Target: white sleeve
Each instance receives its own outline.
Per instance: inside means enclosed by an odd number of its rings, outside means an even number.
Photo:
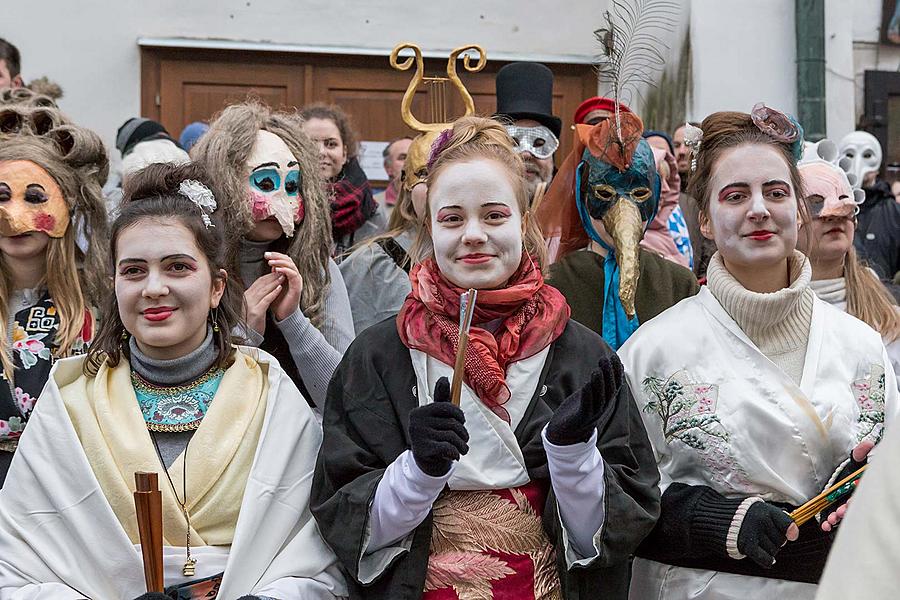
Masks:
[[[409,536],[427,517],[434,503],[453,473],[455,462],[447,474],[441,477],[433,477],[423,472],[415,462],[411,450],[407,450],[388,466],[376,489],[369,511],[368,528],[358,571],[359,581],[364,584],[371,582],[388,566],[395,557],[409,549],[411,542]]]
[[[588,565],[599,556],[599,539],[605,519],[604,501],[605,497],[604,470],[603,460],[596,446],[598,435],[596,429],[588,442],[560,446],[554,445],[546,439],[546,425],[542,433],[542,439],[548,461],[552,487],[556,497],[567,567]]]

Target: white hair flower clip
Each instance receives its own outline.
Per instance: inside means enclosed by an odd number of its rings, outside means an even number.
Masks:
[[[216,210],[217,204],[213,193],[206,185],[196,180],[189,179],[181,182],[178,192],[195,204],[200,208],[202,219],[207,228],[214,226],[209,216]]]
[[[689,123],[685,123],[684,138],[684,144],[690,148],[692,157],[691,160],[691,172],[695,172],[697,165],[697,157],[702,143],[703,135],[703,130]]]

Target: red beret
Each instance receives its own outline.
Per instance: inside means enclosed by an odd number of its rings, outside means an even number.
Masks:
[[[610,112],[614,112],[615,103],[612,99],[604,97],[595,96],[582,102],[577,109],[574,116],[574,124],[585,124],[584,120],[589,113],[595,110],[606,110]],[[625,105],[620,102],[619,107],[621,111],[630,113],[632,111]]]

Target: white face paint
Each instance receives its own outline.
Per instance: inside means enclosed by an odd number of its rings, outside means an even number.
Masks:
[[[504,286],[520,265],[523,249],[523,235],[522,216],[509,175],[500,164],[489,160],[454,163],[440,172],[438,178],[429,182],[428,199],[431,216],[430,223],[436,261],[445,278],[460,288],[492,289]]]
[[[260,130],[257,134],[256,141],[246,164],[248,175],[248,186],[252,217],[257,225],[248,237],[262,241],[270,241],[280,236],[282,231],[288,238],[293,235],[295,224],[301,222],[305,214],[303,200],[300,195],[301,177],[297,160],[284,141],[278,136],[271,132]]]
[[[701,230],[704,236],[714,241],[728,268],[734,273],[734,269],[763,268],[781,263],[790,255],[796,246],[798,234],[798,210],[796,196],[791,180],[790,171],[783,157],[773,147],[752,143],[723,151],[712,170],[709,188],[710,192],[708,208],[709,218],[701,218]]]
[[[866,186],[872,185],[882,162],[882,148],[876,137],[864,131],[855,131],[848,134],[840,141],[839,148],[840,156],[850,158],[851,164],[849,172],[856,176],[861,185]]]

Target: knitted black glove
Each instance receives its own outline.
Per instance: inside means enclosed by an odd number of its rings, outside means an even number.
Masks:
[[[155,592],[148,592],[136,598],[135,600],[173,600],[167,594]]]
[[[788,540],[786,531],[793,522],[789,515],[779,508],[766,502],[755,502],[748,509],[741,526],[737,540],[737,547],[740,552],[764,568],[769,568],[775,563],[775,557]]]
[[[857,461],[853,458],[853,454],[851,451],[848,463],[844,467],[840,469],[830,485],[834,485],[855,472],[868,463],[868,455],[865,456],[862,461]],[[826,508],[816,517],[820,523],[824,523],[831,514],[849,501],[853,494],[853,490],[840,499],[834,504]]]
[[[464,424],[465,418],[463,411],[450,402],[450,383],[445,376],[436,381],[433,403],[413,409],[409,415],[409,437],[413,456],[418,467],[425,473],[434,477],[441,477],[449,472],[452,462],[468,452],[468,442],[469,436]]]
[[[547,440],[553,444],[562,446],[589,441],[600,418],[613,400],[624,380],[624,370],[621,362],[616,354],[612,354],[599,360],[598,367],[592,374],[588,383],[565,399],[554,413],[548,425],[546,433]]]

